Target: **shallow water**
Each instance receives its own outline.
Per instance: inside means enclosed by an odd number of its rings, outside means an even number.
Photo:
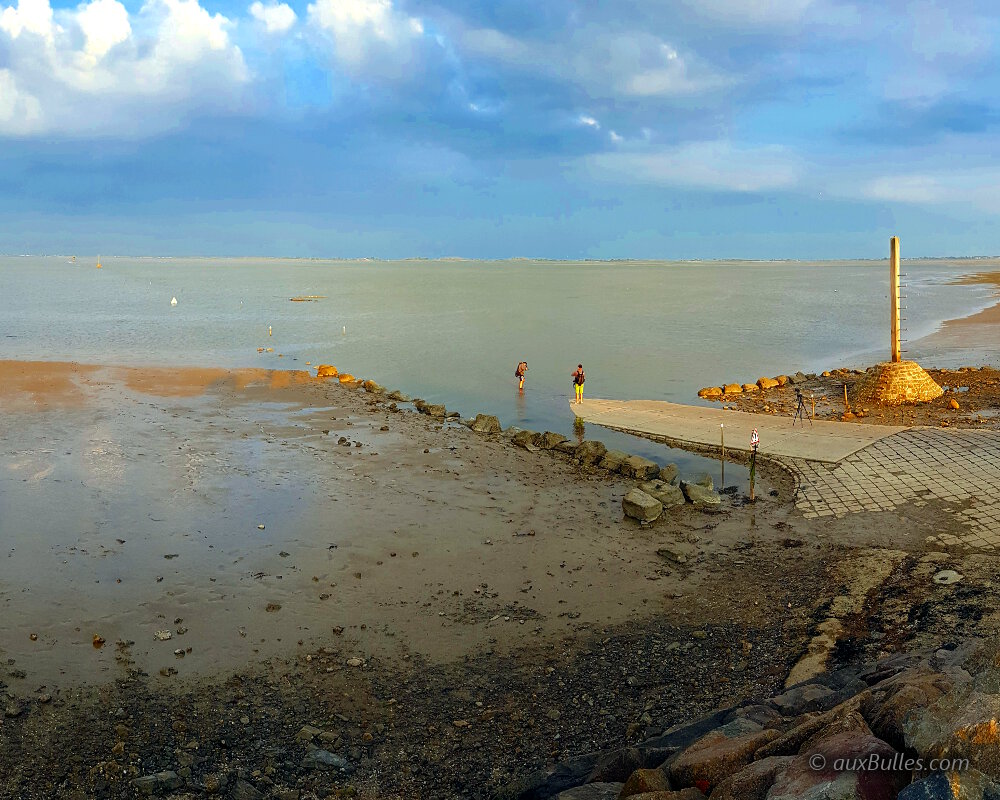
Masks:
[[[112,364],[173,364],[307,369],[306,362],[325,363],[468,414],[496,413],[504,424],[573,434],[570,373],[579,361],[586,365],[588,397],[661,399],[695,403],[698,387],[788,372],[860,365],[880,359],[888,349],[887,262],[473,262],[469,261],[343,262],[297,260],[103,258],[101,271],[91,258],[0,257],[0,358],[63,360]],[[960,276],[996,268],[1000,261],[906,261],[903,283],[906,353],[933,366],[959,366],[927,336],[944,320],[971,314],[992,304],[992,286],[954,284]],[[588,428],[587,433],[615,446],[696,469],[711,464],[629,436]],[[521,358],[530,363],[525,390],[519,394],[512,371]],[[314,302],[289,302],[302,295],[324,295]]]

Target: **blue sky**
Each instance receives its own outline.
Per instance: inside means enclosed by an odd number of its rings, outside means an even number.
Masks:
[[[209,0],[92,0],[79,4],[34,0],[0,0],[0,252],[406,257],[421,256],[588,258],[837,258],[885,256],[889,235],[901,235],[904,255],[982,255],[1000,253],[998,17],[984,1],[846,3],[838,0],[624,0],[620,2],[364,0],[216,2]]]

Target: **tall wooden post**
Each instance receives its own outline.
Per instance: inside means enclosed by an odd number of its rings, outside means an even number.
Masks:
[[[890,320],[890,340],[891,362],[901,362],[900,332],[900,311],[899,278],[900,259],[899,238],[894,236],[890,240],[890,288],[889,286],[891,311]]]

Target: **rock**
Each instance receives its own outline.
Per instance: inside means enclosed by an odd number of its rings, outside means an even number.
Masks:
[[[342,756],[334,754],[324,749],[315,749],[308,752],[303,759],[302,766],[311,769],[335,769],[341,771],[350,771],[350,762]]]
[[[623,498],[622,505],[625,515],[643,522],[651,522],[659,517],[663,509],[662,503],[639,489],[633,488]]]
[[[987,691],[981,691],[973,685],[954,689],[940,698],[930,707],[915,709],[904,723],[904,737],[906,745],[925,760],[936,758],[968,759],[975,768],[995,778],[1000,778],[1000,748],[988,743],[995,743],[1000,722],[1000,694],[996,694],[996,674],[993,670]],[[976,682],[982,682],[984,675],[979,675]]]
[[[676,464],[668,464],[661,468],[658,475],[658,479],[666,483],[674,484],[678,477],[679,471]]]
[[[697,554],[697,549],[693,544],[674,542],[666,542],[663,546],[657,549],[657,555],[671,562],[683,565],[694,559]]]
[[[724,394],[728,395],[741,394],[743,390],[741,384],[726,384],[723,388]]]
[[[942,585],[951,585],[961,581],[963,577],[961,574],[953,570],[942,570],[934,575],[932,580],[935,584]]]
[[[694,483],[707,489],[712,490],[714,487],[714,483],[711,475],[707,473],[703,473]]]
[[[365,380],[362,385],[363,388],[366,392],[376,394],[382,394],[386,391],[383,387],[374,381],[370,380]]]
[[[398,402],[410,402],[411,398],[407,395],[397,390],[394,390],[387,395],[388,399]]]
[[[619,797],[625,798],[644,793],[670,791],[672,788],[665,772],[659,769],[645,769],[641,768],[634,771],[629,777],[621,790]]]
[[[636,769],[649,767],[662,763],[663,759],[653,756],[653,763],[650,763],[646,753],[637,747],[624,747],[602,755],[586,779],[587,783],[615,783],[620,786]]]
[[[821,374],[822,377],[831,377],[831,372],[829,371],[823,371]]]
[[[668,508],[684,504],[685,500],[684,495],[679,487],[659,480],[643,482],[637,487],[643,492],[660,501],[664,508]]]
[[[640,480],[648,480],[658,476],[660,469],[656,463],[643,457],[636,455],[631,455],[625,461],[619,470],[623,475]]]
[[[555,796],[555,800],[617,800],[623,784],[619,782],[594,782],[566,790]]]
[[[333,365],[323,365],[317,366],[317,378],[338,377],[338,371]]]
[[[707,508],[716,507],[721,504],[721,499],[720,495],[711,489],[698,484],[693,484],[682,481],[681,488],[686,499],[696,507],[701,508]]]
[[[953,684],[947,677],[936,673],[924,673],[915,675],[903,675],[904,680],[895,680],[872,690],[867,698],[862,702],[860,710],[873,733],[899,750],[905,749],[905,726],[912,714],[919,709],[929,707],[952,688]]]
[[[547,432],[536,434],[533,444],[540,449],[547,450],[555,449],[561,442],[567,441],[567,437],[550,431],[545,431]]]
[[[897,796],[897,800],[1000,800],[1000,785],[976,769],[968,769],[957,773],[959,780],[953,780],[953,774],[936,772],[904,788]]]
[[[755,393],[759,391],[760,387],[755,383],[747,383],[742,385],[743,393]]]
[[[678,787],[698,786],[702,788],[715,786],[731,775],[740,771],[751,763],[758,748],[777,738],[780,734],[773,730],[761,730],[759,726],[746,720],[734,720],[693,743],[669,763],[669,777],[672,785]]]
[[[712,399],[720,397],[725,393],[722,387],[714,387],[706,387],[699,390],[697,394],[700,398]]]
[[[4,717],[9,718],[15,718],[20,716],[24,712],[24,707],[20,702],[13,700],[5,705],[4,712]]]
[[[869,733],[847,731],[823,739],[811,747],[804,748],[803,753],[778,774],[767,796],[768,800],[800,800],[805,797],[817,800],[852,800],[856,798],[894,798],[909,781],[907,773],[884,770],[844,771],[835,767],[851,760],[868,762],[871,758],[888,764],[900,756],[891,746]],[[816,768],[819,763],[823,764],[822,768]]]
[[[794,380],[796,384],[804,383],[810,379],[808,375],[798,370],[794,375]],[[791,383],[791,380],[788,381]]]
[[[721,781],[711,794],[711,800],[764,800],[778,773],[785,769],[794,760],[794,756],[771,756],[754,762],[738,772]]]
[[[779,387],[782,387],[789,383],[789,376],[785,375],[779,375],[774,379]]]
[[[448,413],[444,404],[424,404],[420,411],[429,416],[440,419],[444,419]]]
[[[571,456],[575,455],[576,451],[579,446],[576,442],[568,441],[563,441],[554,448],[557,451]]]
[[[765,390],[777,387],[781,385],[777,379],[765,377],[760,377],[757,382],[757,386],[762,390]]]
[[[337,375],[338,379],[341,383],[346,383],[353,382],[357,379],[352,374],[346,373]]]
[[[264,795],[250,783],[241,779],[237,780],[229,796],[233,800],[264,800]]]
[[[617,450],[607,450],[604,456],[599,463],[599,467],[610,472],[617,472],[622,466],[629,456],[624,452]]]
[[[697,789],[692,787],[677,791],[656,791],[643,793],[631,796],[628,800],[705,800],[705,795]]]
[[[575,457],[578,462],[585,465],[593,465],[599,462],[603,458],[607,451],[606,447],[602,442],[585,440],[577,448],[575,452]]]
[[[514,435],[511,440],[512,444],[527,449],[530,447],[534,449],[534,440],[536,435],[536,432],[529,430],[521,430]]]
[[[159,794],[179,788],[183,782],[176,772],[170,770],[135,778],[132,783],[139,793],[145,795],[150,795]]]
[[[800,684],[771,699],[770,703],[783,715],[787,717],[796,717],[810,711],[826,711],[831,705],[824,705],[823,701],[832,698],[836,698],[837,694],[834,690],[819,684]]]
[[[949,407],[954,410],[959,410],[960,406],[959,402],[953,398],[949,400]]]
[[[477,433],[493,435],[494,434],[500,434],[502,430],[500,423],[497,417],[493,415],[481,414],[477,414],[471,425],[471,429]]]

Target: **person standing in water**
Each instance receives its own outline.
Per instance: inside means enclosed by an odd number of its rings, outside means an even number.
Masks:
[[[572,373],[573,383],[575,387],[576,398],[575,402],[578,404],[582,403],[585,375],[582,364],[578,364],[577,369]]]
[[[523,389],[526,371],[528,370],[528,365],[526,361],[520,361],[517,366],[515,373],[515,377],[519,379],[519,389]]]

